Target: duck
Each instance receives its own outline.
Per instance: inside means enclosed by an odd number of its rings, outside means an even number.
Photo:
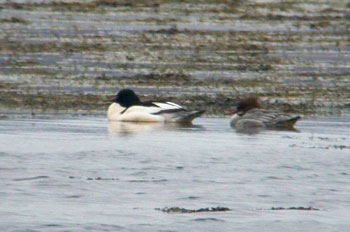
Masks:
[[[110,121],[137,122],[167,122],[186,123],[190,123],[196,118],[200,116],[205,112],[204,110],[194,111],[189,111],[183,107],[175,103],[171,102],[152,101],[142,102],[132,89],[121,89],[118,93],[112,100],[112,102],[108,109],[107,114],[107,119]]]
[[[238,102],[235,110],[231,118],[231,127],[235,128],[240,131],[251,130],[271,129],[282,130],[295,130],[294,127],[297,121],[302,118],[299,116],[293,116],[289,114],[282,112],[274,110],[264,109],[261,106],[261,102],[259,98],[255,97],[249,97]]]

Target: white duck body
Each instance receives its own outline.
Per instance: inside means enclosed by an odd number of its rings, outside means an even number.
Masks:
[[[109,107],[107,113],[107,117],[109,121],[139,122],[174,122],[189,123],[195,118],[203,114],[205,111],[196,111],[190,112],[185,109],[179,105],[171,102],[140,102],[138,98],[134,92],[126,89],[119,92],[115,100]]]
[[[117,103],[113,103],[109,106],[107,114],[108,120],[113,121],[118,121],[139,122],[169,122],[173,121],[175,122],[181,119],[185,114],[186,110],[180,106],[174,103],[169,102],[165,103],[153,102],[154,106],[147,106],[137,105],[126,108]]]

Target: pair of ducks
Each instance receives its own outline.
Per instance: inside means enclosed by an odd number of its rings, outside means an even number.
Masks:
[[[112,99],[113,103],[108,108],[107,116],[109,121],[143,122],[166,122],[187,123],[191,123],[192,120],[202,115],[206,111],[189,111],[179,105],[172,102],[159,102],[157,101],[141,102],[138,96],[131,89],[123,89]],[[259,99],[252,97],[239,101],[231,119],[231,126],[239,130],[254,129],[293,129],[295,124],[301,117],[299,116],[293,117],[287,114],[281,112],[263,109],[260,107]]]

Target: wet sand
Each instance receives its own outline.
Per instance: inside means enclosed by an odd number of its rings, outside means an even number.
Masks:
[[[350,7],[346,0],[318,1],[307,0],[282,3],[274,0],[264,1],[198,1],[186,0],[179,3],[167,0],[156,1],[151,4],[147,1],[71,1],[65,2],[47,1],[40,3],[36,1],[0,2],[0,111],[103,113],[107,106],[105,100],[122,88],[129,87],[138,91],[144,99],[158,98],[172,100],[194,109],[207,109],[207,115],[224,115],[231,112],[237,98],[253,95],[259,95],[266,104],[287,111],[307,115],[339,115],[348,113],[350,105],[350,69],[349,28]]]

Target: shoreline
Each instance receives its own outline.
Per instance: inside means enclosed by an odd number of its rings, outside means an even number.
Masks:
[[[160,0],[153,4],[143,1],[133,1],[129,2],[104,0],[100,1],[50,1],[40,4],[29,1],[22,3],[0,2],[0,30],[4,32],[0,36],[0,109],[23,109],[37,111],[67,110],[72,111],[78,110],[104,112],[107,106],[105,100],[122,88],[132,88],[145,100],[156,99],[173,101],[190,109],[206,109],[208,115],[225,115],[232,111],[237,100],[249,96],[259,96],[266,105],[280,110],[303,115],[328,115],[348,113],[350,108],[350,48],[348,44],[350,23],[350,5],[341,0],[316,4],[310,0],[283,3],[272,0],[267,2],[243,1],[211,1],[204,3],[200,1],[186,0],[179,3],[167,0]]]

